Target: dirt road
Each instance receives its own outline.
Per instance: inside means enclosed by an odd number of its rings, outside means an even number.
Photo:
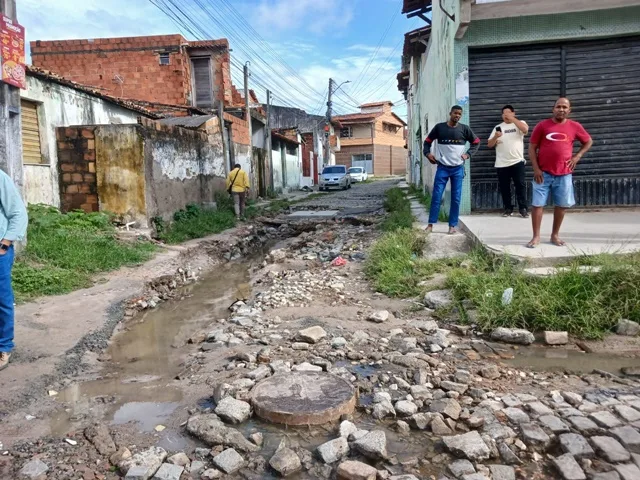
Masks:
[[[540,356],[535,349],[483,340],[453,318],[437,320],[421,299],[393,300],[372,290],[362,270],[369,246],[380,236],[375,224],[381,217],[384,192],[396,181],[369,183],[295,205],[295,209],[340,209],[336,218],[308,220],[281,216],[253,229],[227,233],[213,250],[239,236],[260,232],[279,239],[263,257],[258,248],[238,262],[222,263],[203,246],[192,251],[190,268],[204,267],[201,280],[178,290],[181,296],[125,320],[105,351],[66,339],[53,340],[47,358],[64,366],[68,348],[77,353],[72,375],[48,365],[52,378],[46,386],[37,375],[33,380],[0,378],[10,388],[30,392],[34,401],[13,403],[4,419],[0,442],[10,449],[0,460],[0,478],[19,478],[20,468],[48,468],[42,479],[119,478],[133,465],[126,455],[136,454],[135,463],[153,472],[169,457],[176,479],[217,478],[230,471],[228,478],[275,478],[293,469],[293,478],[342,478],[451,479],[570,478],[571,467],[589,473],[621,472],[618,478],[635,473],[640,422],[640,384],[632,380],[583,372],[546,371],[544,360],[536,371],[525,368],[521,354]],[[250,398],[260,379],[290,372],[327,372],[346,380],[358,394],[358,408],[340,424],[284,428],[263,421],[251,414]],[[185,258],[172,251],[168,258],[126,275],[131,284],[111,279],[109,293],[116,303],[144,287],[145,279],[185,265]],[[77,337],[98,329],[111,329],[118,317],[111,302],[102,300]],[[82,320],[82,292],[76,294],[76,313],[55,320],[59,332],[64,321]],[[561,457],[585,442],[593,454]],[[8,373],[31,367],[40,361],[23,361]],[[37,341],[30,338],[27,353],[37,352]],[[99,439],[85,427],[98,423]],[[72,302],[59,298],[60,311]],[[564,350],[544,350],[560,356]]]

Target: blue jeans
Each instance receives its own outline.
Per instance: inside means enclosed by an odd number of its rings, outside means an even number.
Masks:
[[[0,352],[11,352],[14,346],[13,342],[14,336],[14,296],[11,281],[11,273],[14,260],[14,249],[12,245],[5,254],[0,256]]]
[[[460,207],[462,191],[463,181],[465,175],[464,164],[459,166],[453,167],[446,166],[439,164],[437,168],[432,195],[429,218],[429,223],[433,224],[437,223],[443,196],[448,181],[451,180],[451,204],[449,216],[449,227],[456,227],[458,224]]]

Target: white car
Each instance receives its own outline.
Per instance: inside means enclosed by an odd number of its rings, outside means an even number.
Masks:
[[[368,179],[368,175],[366,171],[363,167],[351,167],[348,171],[349,175],[354,182],[360,182],[365,181]]]

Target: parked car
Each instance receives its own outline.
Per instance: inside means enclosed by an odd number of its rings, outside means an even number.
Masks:
[[[349,177],[350,175],[352,181],[356,182],[360,182],[365,181],[368,179],[368,175],[366,171],[363,167],[352,167],[348,169]]]
[[[328,190],[333,187],[341,188],[344,190],[351,188],[351,178],[347,171],[346,165],[334,165],[330,166],[325,166],[319,180],[319,191]]]

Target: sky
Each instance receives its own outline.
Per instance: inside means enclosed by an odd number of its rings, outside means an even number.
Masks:
[[[75,39],[181,33],[188,39],[228,38],[232,51],[232,72],[236,86],[242,86],[241,67],[246,61],[250,62],[251,77],[250,82],[262,103],[266,101],[266,87],[274,92],[274,104],[300,107],[311,113],[324,113],[326,109],[326,96],[329,77],[342,85],[335,97],[334,114],[358,112],[357,104],[388,99],[397,104],[394,112],[404,117],[407,111],[402,95],[397,88],[396,74],[399,73],[404,33],[424,25],[421,19],[408,19],[400,13],[402,0],[81,0],[18,0],[18,22],[25,27],[28,41],[38,40]],[[176,23],[165,11],[179,15],[174,5],[179,5],[183,12],[182,23]]]

